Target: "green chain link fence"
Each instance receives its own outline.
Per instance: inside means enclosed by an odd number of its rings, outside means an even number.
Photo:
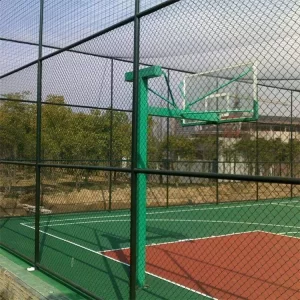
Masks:
[[[3,0],[0,4],[1,17],[0,106],[0,246],[29,261],[33,266],[58,278],[93,299],[299,299],[299,295],[300,123],[300,5],[296,0],[264,1],[151,0],[119,1],[98,1]]]

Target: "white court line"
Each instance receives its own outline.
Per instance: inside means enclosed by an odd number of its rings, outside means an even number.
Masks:
[[[272,205],[281,206],[287,207],[300,208],[300,203],[299,206],[295,205],[291,205],[282,203],[271,203]]]
[[[300,233],[298,232],[290,232],[276,233],[260,230],[256,230],[259,232],[267,233],[269,234],[281,236],[287,237],[289,238],[300,239],[299,237],[291,236],[285,234],[289,233]]]
[[[226,234],[221,235],[204,237],[196,238],[182,239],[168,242],[156,243],[147,244],[146,246],[158,246],[167,244],[171,244],[185,242],[201,240],[205,240],[207,239],[224,237],[242,234],[258,232],[260,230],[253,230],[255,231],[250,231],[238,232]],[[123,247],[125,248],[120,248],[107,250],[101,251],[101,253],[105,253],[107,252],[125,250],[131,248],[129,247]]]
[[[145,272],[148,274],[152,276],[162,280],[170,283],[185,289],[198,294],[205,297],[209,298],[210,299],[217,300],[219,299],[210,296],[206,294],[202,293],[198,291],[187,287],[172,281],[165,278],[159,276],[155,274],[149,272]]]
[[[282,235],[293,238],[300,239],[300,237],[290,236],[287,234],[299,234],[300,232],[298,231],[290,231],[286,232],[279,233],[277,234]]]
[[[296,228],[300,229],[300,227],[286,225],[280,224],[256,223],[258,222],[241,222],[237,221],[219,220],[196,219],[168,219],[152,218],[148,219],[147,218],[147,222],[155,221],[156,223],[157,221],[164,222],[191,222],[212,223],[233,224],[239,224],[256,225],[287,228]],[[108,220],[88,221],[76,222],[68,223],[48,224],[44,226],[39,226],[42,227],[46,227],[63,226],[74,225],[83,224],[100,223],[104,223],[109,222],[107,223],[116,222],[128,222],[131,220],[127,219],[129,220]],[[21,225],[26,226],[31,223],[20,223]],[[27,226],[30,227],[32,226]]]
[[[118,260],[110,257],[101,253],[81,245],[54,235],[41,230],[38,231],[57,239],[70,244],[76,246],[85,250],[101,256],[116,262],[120,263],[129,267],[131,266],[128,264]],[[216,298],[214,298],[208,295],[182,285],[164,278],[152,273],[148,272],[145,273],[147,274],[165,281],[195,293],[214,300],[219,300]],[[34,230],[35,228],[31,226],[29,226],[23,223],[22,225]]]
[[[223,220],[225,221],[219,220],[208,220],[202,219],[204,220],[198,219],[187,219],[183,220],[177,219],[147,219],[147,223],[149,221],[154,221],[173,222],[206,222],[217,223],[221,223],[226,224],[224,223],[238,224],[257,225],[269,226],[276,227],[298,228],[300,229],[300,227],[286,225],[261,223],[253,222],[243,222],[233,221],[229,221]]]
[[[300,229],[300,227],[281,224],[258,223],[256,222],[241,222],[237,221],[219,220],[196,219],[172,219],[164,218],[166,219],[154,218],[150,218],[146,220],[148,221],[147,222],[155,221],[168,222],[194,222],[209,223],[213,223],[234,224],[239,224],[256,225],[287,228]],[[100,220],[94,221],[71,222],[69,223],[57,223],[51,224],[52,222],[44,226],[39,226],[41,227],[45,227],[64,226],[72,225],[87,224],[95,223],[118,222],[126,222],[130,221],[130,219],[120,220],[121,219],[115,220],[103,220],[101,217]],[[19,223],[24,226],[25,226],[32,223]]]
[[[42,229],[42,227],[46,227],[63,226],[73,225],[84,224],[99,223],[103,223],[110,222],[108,223],[115,222],[129,222],[130,220],[131,219],[121,220],[123,219],[120,219],[116,220],[107,220],[89,221],[74,222],[66,223],[62,223],[48,224],[40,226]],[[25,226],[31,223],[20,223],[20,224]]]
[[[192,207],[189,209],[174,210],[168,211],[150,212],[145,213],[148,215],[168,214],[173,213],[192,212],[197,211],[218,210],[223,209],[242,208],[246,207],[259,206],[264,207],[267,205],[272,204],[274,203],[266,203],[262,202],[260,203],[246,204],[242,205],[238,205],[222,206],[226,204],[220,204],[219,203],[217,207],[210,207],[196,208]],[[104,219],[108,218],[109,219],[113,218],[126,217],[130,217],[130,212],[126,214],[115,215],[111,216],[100,216],[90,217],[74,218],[64,219],[62,216],[62,219],[50,220],[44,221],[40,221],[40,225],[42,223],[46,223],[50,224],[56,222],[72,221],[77,220],[81,220],[100,219]],[[28,222],[30,223],[22,223],[25,224],[35,224],[32,222]],[[280,202],[283,203],[285,202]]]
[[[295,202],[299,202],[300,204],[300,198],[298,199],[284,200],[285,201],[279,200],[275,200],[281,203],[286,203]]]
[[[65,219],[64,217],[61,217],[61,219],[42,221],[39,222],[41,223],[47,223],[57,222],[68,221],[79,220],[96,219],[104,219],[109,218],[107,219],[122,217],[130,217],[130,213],[126,214],[124,214],[109,216],[102,216],[88,217],[74,218],[69,218]],[[31,223],[27,223],[25,224],[29,224]],[[85,214],[85,212],[82,213]]]

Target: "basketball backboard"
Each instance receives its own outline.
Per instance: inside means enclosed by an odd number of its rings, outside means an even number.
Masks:
[[[257,114],[257,83],[256,64],[249,63],[197,74],[189,75],[184,78],[182,86],[183,102],[183,109],[186,113],[182,121],[182,126],[190,126],[211,123],[222,123],[244,121],[248,121],[255,118]],[[200,116],[197,120],[193,117],[199,113],[207,117],[202,121]],[[211,121],[207,116],[211,115]]]

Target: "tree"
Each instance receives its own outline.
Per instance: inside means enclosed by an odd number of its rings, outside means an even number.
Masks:
[[[169,155],[170,159],[174,160],[183,159],[194,159],[195,157],[196,152],[195,143],[192,139],[182,136],[170,135],[169,138],[165,137],[161,144],[160,149],[161,153],[161,157],[164,158],[167,156],[167,151],[169,151]]]
[[[216,159],[217,155],[217,140],[215,136],[205,136],[201,137],[197,137],[193,139],[194,151],[194,158],[197,158],[203,160],[212,160]],[[222,141],[219,141],[219,146],[221,150],[223,145]]]
[[[23,160],[34,159],[35,157],[35,105],[17,101],[5,101],[0,103],[0,145],[1,143],[0,153],[1,157],[5,159]],[[29,94],[25,92],[23,93],[15,93],[4,95],[3,96],[8,99],[20,100]]]
[[[109,144],[109,133],[112,129],[112,151],[111,155],[112,159],[115,163],[112,165],[120,166],[123,156],[130,160],[131,154],[131,123],[128,116],[125,112],[118,112],[114,111],[112,114],[112,127],[110,127],[110,115],[111,115],[110,111],[106,111],[103,115],[104,132],[106,133],[107,140],[106,149],[107,153],[107,157],[109,157],[109,153],[110,149]]]
[[[36,133],[35,118],[36,114],[35,105],[22,102],[21,100],[28,99],[30,92],[20,92],[1,95],[8,100],[0,102],[0,158],[7,160],[35,160],[35,152],[36,146],[35,139]],[[4,176],[1,179],[6,194],[11,193],[11,187],[19,181],[20,177],[20,170],[23,176],[27,176],[30,172],[28,169],[21,166],[6,164],[8,165],[3,165],[1,174]]]
[[[243,161],[248,164],[250,174],[253,174],[255,170],[255,166],[258,165],[260,171],[264,174],[268,174],[268,170],[278,165],[280,168],[279,172],[281,172],[281,168],[280,166],[282,163],[287,164],[290,160],[290,154],[291,148],[289,143],[284,142],[279,139],[272,139],[268,140],[264,138],[252,139],[248,137],[244,139],[240,139],[232,148],[235,153],[236,153],[236,157],[241,157]]]
[[[43,159],[49,160],[53,160],[68,159],[68,154],[69,154],[65,148],[66,141],[68,138],[68,132],[69,124],[73,114],[71,109],[62,105],[66,104],[63,96],[52,95],[48,95],[45,102],[48,104],[43,105],[42,110],[42,155]]]

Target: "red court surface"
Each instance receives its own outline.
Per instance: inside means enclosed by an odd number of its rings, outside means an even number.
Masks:
[[[300,299],[300,239],[263,232],[250,232],[223,236],[147,246],[147,273],[151,274],[209,296],[219,299]],[[102,254],[123,262],[129,263],[130,248],[121,250],[107,251]]]

